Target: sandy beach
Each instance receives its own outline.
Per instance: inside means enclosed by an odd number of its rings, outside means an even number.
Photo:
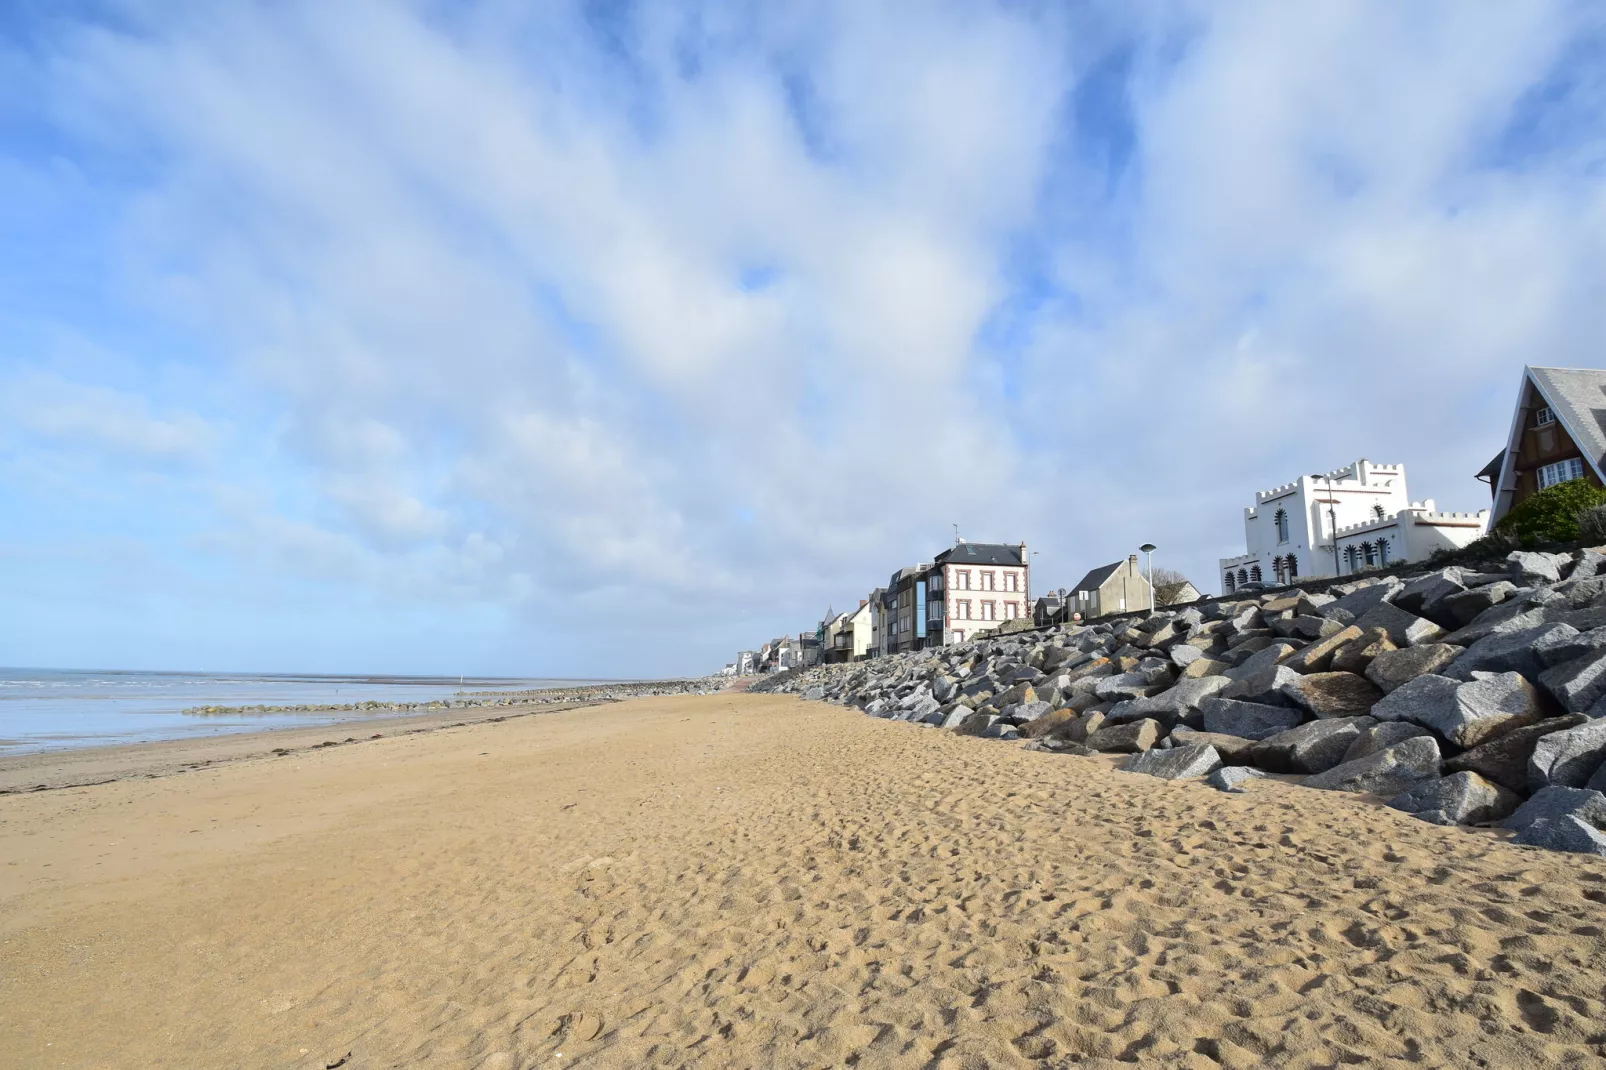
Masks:
[[[9,1067],[761,1067],[1398,1066],[1606,1066],[1606,862],[1515,847],[1496,834],[1434,827],[1356,797],[1260,781],[1241,796],[1117,772],[1109,760],[1054,755],[893,723],[786,696],[726,694],[643,700],[229,760],[165,775],[0,796],[0,1064]]]

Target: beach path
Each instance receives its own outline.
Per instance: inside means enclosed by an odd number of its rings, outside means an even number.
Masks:
[[[1516,848],[1496,833],[1437,828],[1355,797],[1260,781],[1240,796],[1118,772],[1110,760],[1053,755],[886,721],[788,696],[724,694],[642,700],[244,760],[174,775],[0,796],[0,1065],[11,1067],[477,1067],[1059,1067],[1606,1066],[1606,861]]]

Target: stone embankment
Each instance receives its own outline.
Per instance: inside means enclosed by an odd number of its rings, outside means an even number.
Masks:
[[[422,713],[453,709],[477,709],[562,703],[601,703],[641,697],[710,693],[728,685],[728,678],[711,677],[700,679],[597,684],[562,688],[499,692],[462,692],[455,698],[413,702],[385,702],[371,701],[343,704],[326,704],[223,706],[210,705],[187,708],[182,713],[199,716],[274,714],[323,714],[331,712],[377,713]]]
[[[1395,808],[1436,824],[1513,828],[1518,843],[1606,856],[1606,588],[1606,554],[1588,548],[1573,554],[1514,552],[1492,572],[1453,567],[1415,576],[1362,578],[1318,592],[1290,589],[1224,598],[1169,610],[786,674],[754,686],[852,705],[874,715],[1064,754],[1124,753],[1127,771],[1170,779],[1207,777],[1220,790],[1241,791],[1245,780],[1270,774],[1300,777],[1307,788],[1376,794]]]

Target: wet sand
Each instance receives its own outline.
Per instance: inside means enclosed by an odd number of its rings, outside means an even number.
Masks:
[[[23,1067],[441,1067],[896,1067],[1601,1066],[1606,1028],[1606,861],[1513,847],[1498,834],[1436,828],[1356,798],[1266,781],[1237,796],[1115,772],[1107,760],[1052,755],[896,724],[785,696],[728,694],[642,700],[218,764],[178,775],[0,796],[0,1065]]]

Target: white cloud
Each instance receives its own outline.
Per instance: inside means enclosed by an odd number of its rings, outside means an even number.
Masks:
[[[955,521],[971,536],[1033,542],[1052,582],[1064,582],[1148,539],[1208,585],[1216,553],[1232,552],[1247,491],[1366,453],[1411,465],[1414,493],[1469,507],[1520,362],[1594,362],[1605,198],[1581,173],[1601,128],[1577,99],[1566,129],[1521,116],[1584,35],[1579,8],[1545,3],[1482,9],[1338,3],[1039,9],[1002,5],[641,6],[604,28],[582,7],[481,4],[444,14],[399,4],[130,8],[138,33],[79,27],[52,39],[40,86],[93,162],[105,156],[146,161],[125,200],[129,287],[281,417],[264,449],[278,466],[223,515],[211,546],[238,559],[436,599],[477,598],[524,606],[538,644],[541,613],[577,605],[617,636],[620,620],[675,620],[677,667],[858,597],[900,565],[940,549]],[[113,393],[32,418],[32,433],[113,442],[153,455],[201,457],[210,446],[205,423]],[[1499,161],[1501,138],[1528,121],[1548,139],[1515,166]],[[1087,78],[1129,54],[1128,79],[1089,104]],[[1112,176],[1104,165],[1124,141],[1129,165]]]

